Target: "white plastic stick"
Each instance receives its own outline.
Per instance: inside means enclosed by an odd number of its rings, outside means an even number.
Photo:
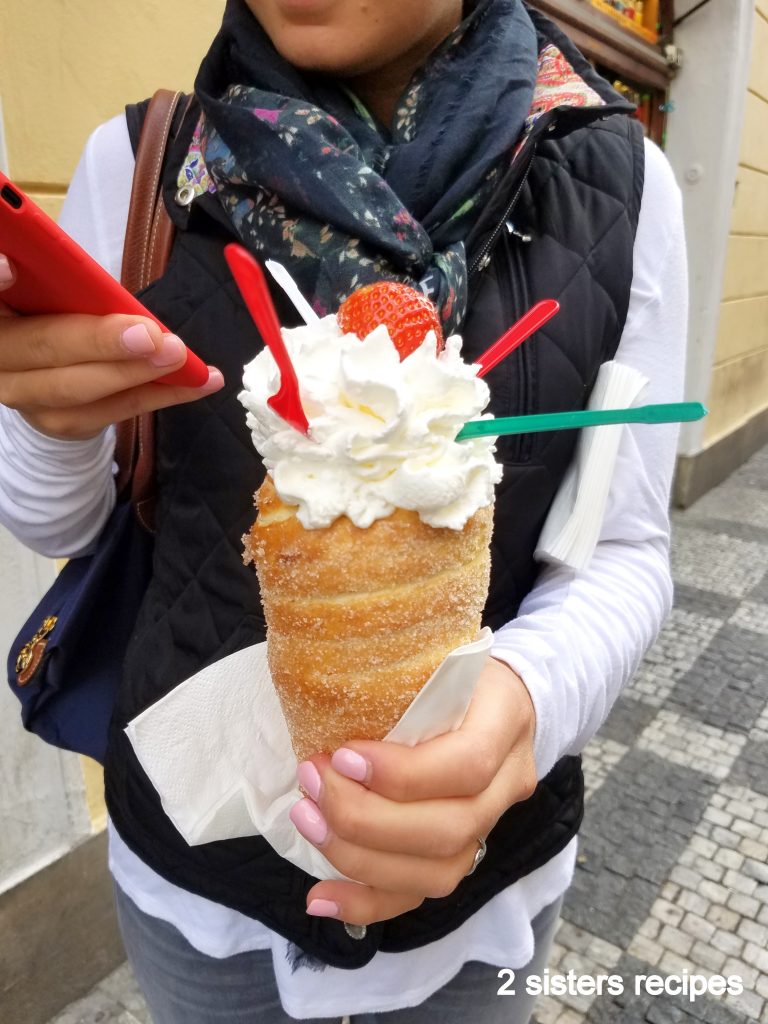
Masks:
[[[317,323],[320,319],[303,295],[287,269],[277,261],[267,259],[264,263],[272,276],[285,292],[306,324],[311,325]]]

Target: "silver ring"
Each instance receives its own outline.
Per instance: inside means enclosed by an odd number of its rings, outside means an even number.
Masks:
[[[487,849],[486,841],[481,838],[477,839],[478,846],[472,866],[465,877],[468,877],[473,874],[486,855]]]
[[[356,940],[363,940],[366,936],[367,930],[367,926],[363,925],[355,925],[344,922],[344,928],[349,937]]]

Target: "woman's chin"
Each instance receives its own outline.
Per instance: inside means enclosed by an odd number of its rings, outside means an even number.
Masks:
[[[347,47],[340,44],[339,33],[327,27],[317,26],[303,26],[280,33],[279,38],[274,38],[273,42],[280,55],[298,69],[343,77],[352,77],[371,70],[377,63],[376,57],[372,56],[367,60],[362,59],[358,49],[352,44]]]

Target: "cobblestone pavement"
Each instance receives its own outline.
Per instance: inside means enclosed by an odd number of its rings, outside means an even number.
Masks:
[[[674,513],[673,572],[676,583],[676,604],[658,642],[583,757],[588,796],[575,881],[567,897],[548,973],[580,976],[621,975],[621,994],[549,996],[538,1000],[535,1024],[768,1024],[768,446],[689,510]],[[128,968],[123,966],[84,999],[66,1009],[50,1024],[151,1024]],[[667,979],[703,976],[715,990],[692,1000],[687,995],[649,994],[637,979],[655,974]],[[741,978],[742,994],[718,993],[717,976]]]

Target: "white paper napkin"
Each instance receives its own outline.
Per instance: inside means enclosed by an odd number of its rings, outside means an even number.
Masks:
[[[542,530],[535,553],[537,560],[566,565],[575,569],[583,569],[589,563],[600,535],[608,495],[622,434],[627,424],[583,428],[580,432],[575,456],[558,490]],[[648,378],[633,368],[612,360],[601,365],[587,408],[591,410],[623,408],[632,406],[648,382]]]
[[[262,834],[279,854],[318,879],[343,878],[320,853],[297,832],[287,813],[300,796],[296,779],[296,761],[278,699],[269,674],[265,642],[229,656],[189,678],[130,722],[125,730],[140,762],[159,794],[165,811],[189,845]],[[492,632],[484,628],[478,640],[449,654],[386,738],[409,746],[459,727],[492,643]]]

